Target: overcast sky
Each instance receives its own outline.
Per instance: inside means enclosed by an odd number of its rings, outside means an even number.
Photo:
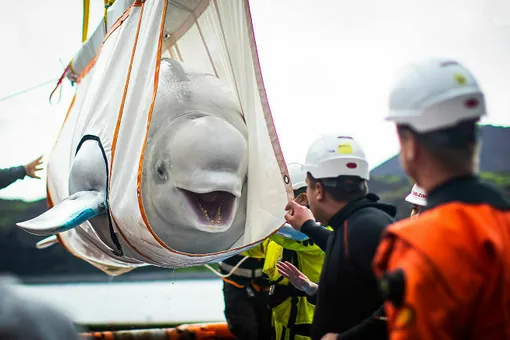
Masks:
[[[489,117],[484,122],[499,125],[510,125],[510,99],[508,81],[510,77],[510,2],[506,0],[366,0],[349,1],[329,0],[306,1],[301,0],[255,0],[251,4],[256,36],[264,79],[281,144],[287,161],[303,161],[308,146],[319,133],[336,132],[353,135],[360,140],[373,167],[399,151],[392,125],[383,122],[391,78],[397,68],[408,60],[431,56],[442,56],[456,58],[472,70],[487,94]],[[53,83],[11,99],[1,100],[7,96],[58,77],[81,44],[82,0],[28,0],[23,2],[4,2],[0,17],[2,55],[0,65],[0,168],[22,164],[51,149],[74,91],[66,79],[60,104],[50,105],[48,99]],[[0,197],[33,200],[45,197],[45,180],[24,179],[0,191]],[[102,0],[91,0],[91,34],[102,15]]]

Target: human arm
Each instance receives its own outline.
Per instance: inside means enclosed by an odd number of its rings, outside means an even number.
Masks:
[[[8,186],[13,183],[19,179],[23,179],[26,175],[26,171],[24,166],[16,166],[18,167],[13,167],[4,169],[0,169],[0,189],[2,189]]]
[[[314,295],[317,291],[319,287],[317,283],[310,281],[306,275],[305,275],[297,268],[289,262],[285,261],[286,262],[278,262],[277,265],[278,272],[283,276],[286,277],[293,286],[298,289],[305,292],[306,294],[310,296]]]
[[[301,205],[291,200],[286,207],[287,213],[285,216],[286,221],[295,229],[304,233],[316,244],[324,251],[326,250],[327,241],[332,232],[332,231],[325,228],[316,222],[312,212],[306,207]]]
[[[41,164],[42,155],[35,160],[23,166],[18,166],[4,169],[0,169],[0,190],[8,186],[13,183],[19,179],[23,179],[26,175],[33,178],[40,178],[34,173],[42,169],[38,166]]]
[[[304,223],[301,227],[300,231],[308,236],[318,247],[324,251],[326,251],[328,239],[333,232],[331,229],[329,229],[310,219]]]

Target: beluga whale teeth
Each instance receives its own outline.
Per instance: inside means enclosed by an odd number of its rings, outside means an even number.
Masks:
[[[198,221],[204,224],[221,226],[230,224],[233,221],[236,196],[228,192],[222,191],[217,191],[201,194],[181,189],[185,194],[192,209]]]

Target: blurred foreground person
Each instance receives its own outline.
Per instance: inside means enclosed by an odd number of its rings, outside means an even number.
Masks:
[[[11,276],[0,275],[0,339],[5,340],[70,340],[79,339],[77,331],[71,320],[60,311],[42,302],[30,300],[19,293],[14,286],[20,282],[17,279]]]
[[[33,178],[41,179],[35,172],[42,170],[41,163],[42,155],[36,159],[28,164],[9,168],[4,169],[0,169],[0,189],[5,188],[19,179],[23,179],[27,176]]]
[[[380,286],[386,301],[385,305],[391,339],[510,339],[510,202],[501,191],[480,180],[476,175],[479,158],[479,129],[477,122],[486,112],[484,96],[471,72],[456,61],[445,59],[429,59],[409,65],[402,73],[390,95],[390,111],[388,119],[396,123],[401,150],[400,159],[403,169],[428,194],[426,207],[419,218],[402,220],[389,227],[378,249],[373,267],[380,279]]]

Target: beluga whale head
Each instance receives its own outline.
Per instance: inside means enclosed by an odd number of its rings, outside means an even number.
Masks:
[[[172,59],[162,59],[160,67],[158,90],[151,120],[149,135],[143,160],[141,194],[147,220],[154,233],[169,247],[177,251],[196,254],[208,253],[228,249],[243,235],[245,226],[248,160],[248,138],[246,126],[236,97],[232,91],[213,75],[194,73],[185,70],[182,64]]]

